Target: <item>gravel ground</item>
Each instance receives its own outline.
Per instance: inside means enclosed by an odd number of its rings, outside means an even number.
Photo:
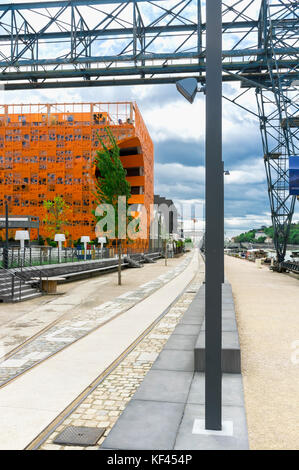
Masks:
[[[232,285],[236,308],[242,359],[242,369],[250,448],[259,450],[272,449],[282,450],[299,449],[299,324],[299,280],[285,274],[274,273],[266,266],[259,269],[254,263],[225,256],[226,276]]]

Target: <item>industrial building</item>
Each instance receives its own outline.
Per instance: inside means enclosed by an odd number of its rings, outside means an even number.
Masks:
[[[101,149],[99,138],[107,139],[105,127],[109,126],[119,145],[121,160],[127,172],[127,179],[131,186],[130,204],[144,204],[149,214],[149,208],[153,201],[153,144],[136,103],[132,102],[112,103],[39,104],[0,105],[0,213],[4,214],[4,202],[8,202],[10,216],[15,215],[37,216],[40,220],[40,236],[48,237],[47,228],[42,222],[45,216],[43,201],[52,200],[57,195],[62,196],[70,208],[66,230],[69,234],[68,239],[70,243],[85,235],[95,238],[95,220],[91,212],[95,207],[94,193],[96,176],[94,157],[97,150]],[[134,247],[148,247],[148,240],[137,240]],[[37,233],[33,233],[33,238],[37,237]]]

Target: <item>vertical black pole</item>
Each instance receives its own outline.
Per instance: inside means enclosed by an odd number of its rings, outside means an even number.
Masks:
[[[205,312],[206,320],[205,345],[205,428],[213,430],[221,430],[221,390],[222,374],[221,370],[222,314],[221,296],[223,273],[223,183],[222,144],[222,62],[221,54],[222,50],[222,40],[221,0],[207,0],[206,5],[207,18],[206,23],[206,151],[206,238],[205,242],[206,252]]]
[[[9,224],[8,217],[8,203],[9,202],[5,201],[5,247],[3,251],[3,265],[6,270],[8,267],[8,256],[9,254],[8,237]]]
[[[224,163],[222,160],[222,204],[221,208],[222,212],[222,241],[223,253],[224,251]],[[221,260],[222,262],[222,269],[221,267],[222,273],[222,283],[224,283],[224,255],[223,255]]]

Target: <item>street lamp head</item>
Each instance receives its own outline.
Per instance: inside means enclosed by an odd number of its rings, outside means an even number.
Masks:
[[[192,104],[195,98],[197,91],[198,86],[197,79],[192,77],[188,78],[182,79],[176,82],[176,86],[178,91]]]
[[[66,234],[55,234],[54,241],[57,242],[64,242],[66,240],[65,235]]]
[[[226,176],[231,174],[230,173],[228,170],[225,170],[224,172],[224,176],[225,174]]]
[[[15,234],[15,240],[29,240],[29,232],[25,230],[26,231],[22,230],[17,230]]]

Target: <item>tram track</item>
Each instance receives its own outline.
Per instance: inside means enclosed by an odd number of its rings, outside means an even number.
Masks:
[[[130,310],[162,287],[172,280],[175,276],[168,280],[168,281],[146,295],[118,313],[109,318],[93,328],[92,328],[86,333],[76,339],[72,340],[69,344],[64,345],[35,363],[18,373],[17,373],[10,378],[4,381],[0,385],[0,390],[8,385],[26,373],[50,359],[62,351],[73,345],[83,338],[84,338],[93,333],[102,327],[113,321]],[[2,356],[0,364],[0,369],[2,364],[6,361],[13,358],[17,354],[23,351],[26,347],[31,345],[34,341],[39,339],[53,328],[66,319],[69,314],[69,310],[60,317],[55,320],[12,350],[3,356]],[[181,272],[183,272],[187,267],[192,259],[190,256],[189,261]]]
[[[46,427],[41,433],[26,446],[24,450],[38,450],[46,441],[49,437],[88,397],[101,383],[109,377],[113,372],[127,357],[151,332],[167,314],[170,310],[178,301],[190,288],[194,281],[197,275],[197,273],[188,284],[176,297],[160,315],[135,339],[111,364],[87,387]]]

